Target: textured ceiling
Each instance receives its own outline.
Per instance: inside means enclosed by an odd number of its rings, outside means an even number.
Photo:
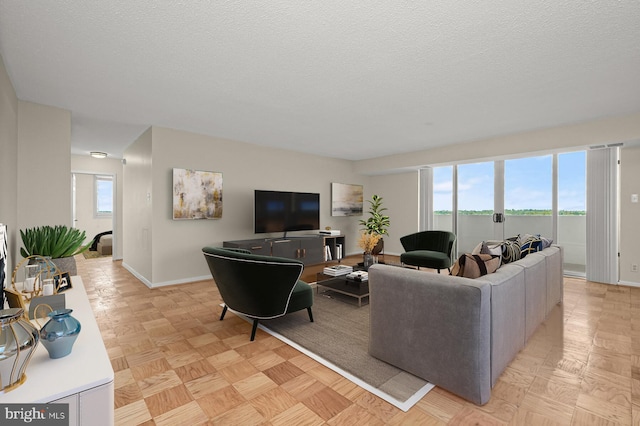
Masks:
[[[640,0],[565,1],[361,1],[173,1],[131,0],[90,1],[0,0],[0,52],[19,99],[72,110],[72,152],[79,154],[101,149],[116,157],[149,125],[169,127],[230,139],[347,159],[361,159],[636,112],[640,111]]]

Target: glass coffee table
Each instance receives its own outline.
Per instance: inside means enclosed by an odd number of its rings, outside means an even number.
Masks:
[[[349,278],[345,275],[336,276],[326,275],[322,273],[317,273],[317,291],[319,292],[321,286],[327,290],[351,297],[357,298],[358,307],[362,307],[362,299],[369,297],[369,285],[368,281],[358,281]]]

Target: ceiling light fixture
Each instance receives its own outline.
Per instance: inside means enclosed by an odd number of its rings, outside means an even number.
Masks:
[[[107,153],[103,152],[93,151],[89,153],[91,154],[90,155],[95,158],[99,158],[102,159],[107,157]]]

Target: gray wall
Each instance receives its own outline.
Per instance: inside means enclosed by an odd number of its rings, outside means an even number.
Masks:
[[[17,239],[18,233],[17,205],[18,201],[18,189],[16,184],[18,173],[17,161],[18,139],[18,100],[3,63],[2,57],[0,57],[0,223],[7,225],[8,235],[8,251],[9,256],[7,270],[9,275],[17,262],[16,258],[18,247]]]

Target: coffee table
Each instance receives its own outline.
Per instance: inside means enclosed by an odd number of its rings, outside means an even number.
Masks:
[[[358,302],[358,307],[362,307],[362,299],[369,297],[369,288],[368,281],[357,281],[346,277],[346,275],[334,276],[326,275],[322,273],[317,273],[317,285],[318,293],[321,286],[331,291],[356,298]]]

